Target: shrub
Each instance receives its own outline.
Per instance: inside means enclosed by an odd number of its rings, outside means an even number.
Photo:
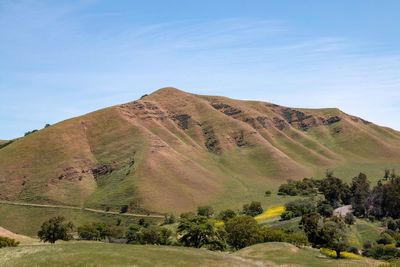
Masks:
[[[170,241],[170,237],[172,236],[172,231],[166,228],[154,225],[151,226],[147,228],[144,228],[140,231],[139,238],[141,244],[166,245],[168,245]]]
[[[388,233],[387,232],[383,232],[380,236],[381,237],[377,240],[376,241],[377,244],[387,245],[390,244],[395,244],[396,242],[394,238]]]
[[[174,214],[168,214],[165,216],[164,223],[165,224],[172,224],[176,222],[176,218],[175,218]]]
[[[317,187],[319,183],[319,181],[315,180],[312,178],[305,178],[302,180],[298,181],[288,180],[286,184],[282,184],[279,188],[278,191],[278,195],[288,195],[292,196],[301,195],[306,196],[313,195],[317,194]]]
[[[347,213],[344,218],[345,223],[351,225],[353,225],[354,224],[356,219],[354,215],[351,213]]]
[[[268,191],[265,191],[265,197],[267,197],[271,196],[272,192],[270,190],[266,190]]]
[[[81,239],[86,240],[100,240],[100,232],[95,225],[96,224],[92,224],[90,225],[84,225],[80,227],[78,227],[78,234]]]
[[[0,248],[7,247],[17,247],[19,244],[19,242],[13,239],[6,237],[1,237],[0,235]]]
[[[263,213],[263,209],[260,202],[253,201],[249,204],[245,204],[243,207],[243,214],[254,217],[255,216],[260,214]]]
[[[334,212],[333,206],[328,203],[330,202],[324,201],[317,203],[317,209],[318,213],[325,217],[329,217],[333,215],[333,210]]]
[[[197,214],[201,216],[203,216],[209,218],[213,216],[214,214],[214,209],[210,206],[199,206],[197,209]]]
[[[393,244],[385,245],[381,244],[377,244],[368,249],[364,250],[363,255],[363,256],[370,257],[377,259],[381,259],[386,260],[400,257],[400,250],[397,249]]]
[[[122,207],[121,205],[120,212],[121,213],[126,213],[128,210],[128,205],[123,205]]]
[[[226,209],[228,210],[224,210],[219,213],[218,218],[219,219],[225,222],[237,216],[236,212],[230,209]]]
[[[303,199],[305,200],[298,200],[286,203],[285,206],[286,207],[285,212],[281,215],[281,219],[283,220],[287,220],[307,214],[308,214],[312,213],[316,211],[316,205],[313,201],[308,199]]]
[[[141,229],[139,225],[130,225],[128,229],[125,234],[126,240],[127,238],[127,243],[133,243],[131,244],[139,243],[140,241],[140,229]]]

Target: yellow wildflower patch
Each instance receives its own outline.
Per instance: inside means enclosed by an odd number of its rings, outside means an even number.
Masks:
[[[256,216],[255,218],[258,222],[267,220],[273,218],[278,217],[285,211],[285,207],[283,206],[276,206],[268,209],[261,214]]]
[[[349,252],[340,252],[341,258],[350,259],[360,259],[361,257],[362,256]],[[321,254],[322,254],[329,257],[336,258],[336,252],[332,250],[324,248],[321,248],[320,250]]]

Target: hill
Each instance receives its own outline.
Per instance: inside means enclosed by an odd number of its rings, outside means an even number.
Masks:
[[[52,245],[26,245],[15,248],[4,248],[0,250],[0,265],[5,267],[20,266],[122,266],[238,266],[246,267],[259,266],[271,267],[276,266],[322,266],[331,267],[344,266],[348,267],[379,266],[382,262],[365,258],[355,259],[342,259],[338,260],[327,258],[320,254],[318,250],[305,248],[301,249],[286,243],[271,243],[261,244],[249,247],[232,254],[208,251],[209,250],[180,247],[176,247],[110,244],[97,242],[69,242]]]
[[[0,200],[55,204],[118,210],[125,205],[132,211],[145,213],[149,211],[162,213],[188,211],[202,204],[211,204],[218,209],[223,207],[238,208],[245,202],[252,200],[260,200],[271,205],[287,201],[278,197],[264,198],[264,190],[276,191],[277,187],[287,179],[298,179],[307,176],[322,176],[326,169],[333,169],[338,176],[349,180],[360,171],[366,172],[372,180],[382,177],[384,168],[400,168],[400,133],[347,114],[337,109],[302,109],[285,107],[258,101],[240,101],[223,97],[194,95],[172,88],[163,88],[136,101],[103,109],[86,115],[61,122],[19,139],[0,149]]]

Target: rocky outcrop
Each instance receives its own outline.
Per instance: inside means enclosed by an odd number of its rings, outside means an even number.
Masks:
[[[202,129],[205,140],[205,146],[209,152],[216,153],[214,154],[219,154],[223,151],[222,150],[220,146],[220,143],[212,127],[211,126],[207,126]]]
[[[217,103],[213,102],[215,103],[211,103],[211,106],[220,111],[226,115],[231,116],[236,115],[242,112],[239,108],[235,107],[222,103]]]

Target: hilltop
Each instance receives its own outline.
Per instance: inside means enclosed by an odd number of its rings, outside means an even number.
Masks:
[[[174,88],[164,88],[133,102],[107,108],[61,122],[19,139],[0,149],[0,200],[67,205],[117,210],[126,205],[132,212],[180,212],[194,209],[197,205],[210,204],[218,208],[226,207],[237,208],[247,201],[263,199],[265,190],[276,191],[277,187],[287,179],[298,179],[308,176],[320,176],[328,169],[333,169],[336,174],[346,179],[350,179],[362,170],[375,180],[382,176],[384,168],[400,168],[400,133],[347,114],[335,108],[323,109],[290,108],[259,101],[242,101],[216,96],[204,96],[187,93]],[[279,202],[279,199],[271,198],[270,203]]]

